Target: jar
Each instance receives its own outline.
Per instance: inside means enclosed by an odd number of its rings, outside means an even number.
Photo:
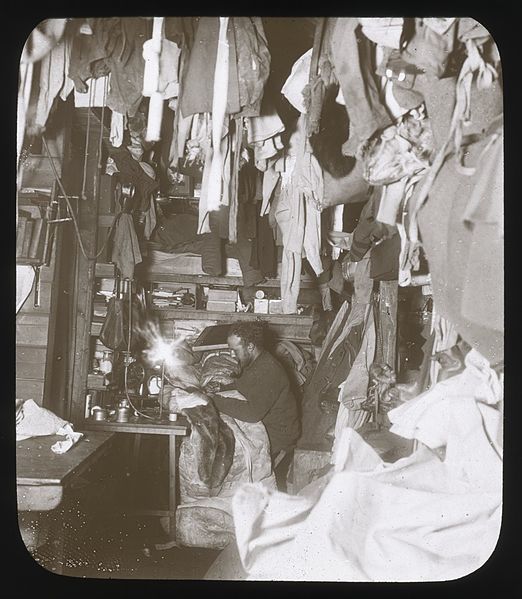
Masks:
[[[104,374],[108,374],[112,372],[112,355],[110,351],[105,351],[104,350],[102,359],[100,360],[99,367],[100,371]]]

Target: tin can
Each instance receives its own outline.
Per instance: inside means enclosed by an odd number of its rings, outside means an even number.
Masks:
[[[117,416],[116,421],[122,423],[128,422],[129,421],[130,413],[130,409],[126,407],[119,407],[117,411]]]
[[[92,410],[92,412],[94,420],[98,421],[102,421],[106,420],[107,415],[107,411],[101,408],[97,408]]]

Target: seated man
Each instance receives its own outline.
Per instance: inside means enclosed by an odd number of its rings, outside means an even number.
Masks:
[[[214,395],[211,396],[218,410],[239,420],[247,422],[263,422],[269,436],[272,461],[282,451],[290,451],[294,446],[300,432],[296,400],[290,389],[290,383],[283,366],[263,347],[263,332],[260,324],[251,322],[241,322],[232,325],[228,334],[227,343],[239,361],[241,368],[241,375],[232,383],[221,386],[221,391],[233,389],[237,390],[245,397],[246,401]]]

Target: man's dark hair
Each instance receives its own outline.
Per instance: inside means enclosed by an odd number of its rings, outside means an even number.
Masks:
[[[228,335],[234,335],[241,339],[244,344],[253,343],[257,348],[264,349],[264,323],[256,322],[237,322],[230,325]]]

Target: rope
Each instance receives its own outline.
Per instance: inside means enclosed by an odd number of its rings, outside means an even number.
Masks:
[[[83,175],[81,197],[82,200],[86,200],[87,198],[85,189],[86,185],[87,159],[88,155],[88,149],[90,134],[90,129],[91,107],[92,105],[94,84],[92,79],[89,91],[89,103],[87,121],[87,128],[85,145],[84,156]]]

